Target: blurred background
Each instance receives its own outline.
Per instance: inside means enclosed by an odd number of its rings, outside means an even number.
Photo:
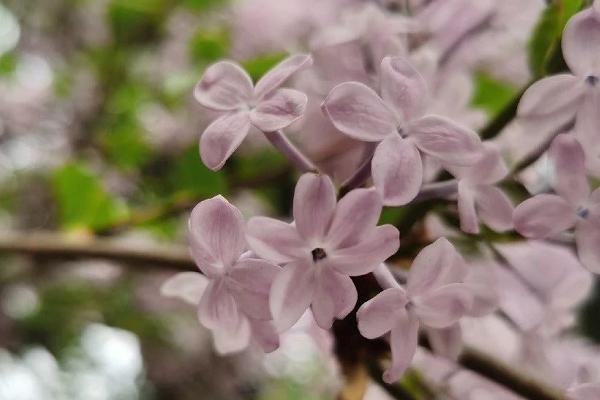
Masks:
[[[198,155],[198,137],[206,125],[207,115],[190,95],[205,66],[221,58],[238,59],[255,80],[311,34],[312,29],[336,21],[340,1],[222,0],[7,0],[0,3],[0,231],[54,231],[82,244],[96,236],[132,246],[185,244],[185,224],[189,209],[201,199],[223,193],[246,214],[287,215],[296,175],[285,161],[257,137],[250,138],[222,172],[216,174],[203,167]],[[290,399],[305,400],[334,399],[341,382],[328,333],[318,330],[309,318],[283,338],[281,349],[265,357],[251,350],[235,356],[218,357],[212,349],[210,335],[197,324],[194,309],[160,296],[160,285],[177,270],[159,265],[141,265],[96,259],[67,261],[41,256],[0,255],[0,400],[75,399],[79,400],[188,399]],[[498,112],[530,77],[515,66],[517,73],[473,71],[469,108],[479,116],[474,120],[483,122]],[[585,307],[580,326],[589,337],[600,339],[597,308],[592,301]],[[538,3],[520,23],[524,32],[516,48],[525,58],[524,43],[544,6]],[[394,10],[394,1],[382,1],[378,6]]]

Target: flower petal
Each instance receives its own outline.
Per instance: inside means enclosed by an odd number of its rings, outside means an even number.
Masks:
[[[209,280],[202,274],[195,272],[181,272],[176,274],[163,283],[160,289],[161,295],[166,297],[177,298],[193,305],[198,305],[205,290],[209,283]]]
[[[572,72],[581,77],[585,77],[589,75],[598,75],[600,72],[600,15],[591,8],[589,8],[578,13],[569,20],[564,30],[562,40],[562,47],[564,59]]]
[[[498,147],[488,142],[484,142],[480,155],[476,163],[470,166],[465,167],[451,166],[447,168],[452,174],[458,178],[467,180],[472,183],[483,183],[492,184],[501,180],[507,175],[508,171],[507,165],[503,159]]]
[[[334,87],[329,93],[322,105],[323,111],[338,130],[355,139],[366,141],[380,141],[390,134],[396,132],[398,122],[393,112],[371,88],[359,82],[345,82]]]
[[[384,205],[394,206],[398,206],[407,204],[415,198],[419,191],[422,183],[423,169],[421,157],[418,150],[411,141],[402,138],[397,135],[390,135],[379,144],[376,149],[373,157],[371,167],[374,184],[383,199]]]
[[[250,247],[255,253],[261,257],[278,264],[286,263],[300,258],[307,257],[311,249],[306,248],[305,243],[299,235],[295,227],[287,223],[267,217],[253,217],[248,221],[247,228],[247,240]]]
[[[244,221],[241,212],[224,198],[219,195],[210,199],[204,200],[197,204],[192,211],[188,223],[188,229],[191,254],[201,271],[211,277],[217,270],[231,267],[244,251],[246,246]]]
[[[211,330],[237,330],[241,323],[241,319],[245,318],[240,312],[237,303],[225,285],[222,279],[218,279],[210,282],[203,294],[198,309],[198,318],[202,325]]]
[[[334,248],[343,247],[349,247],[357,243],[364,234],[368,232],[377,224],[382,208],[382,202],[381,198],[374,188],[368,189],[357,189],[353,190],[346,195],[338,202],[333,218],[332,223],[327,235],[327,243]]]
[[[479,233],[479,223],[475,207],[475,194],[472,185],[461,179],[458,184],[458,196],[457,203],[460,221],[460,227],[463,232],[474,234]]]
[[[294,195],[293,206],[293,214],[297,230],[304,239],[309,242],[323,240],[332,220],[336,205],[336,192],[332,180],[326,175],[319,175],[311,173],[306,173],[301,176],[296,186]]]
[[[517,112],[519,117],[545,117],[560,113],[570,114],[574,115],[573,105],[577,104],[584,93],[581,79],[571,74],[558,74],[537,81],[526,90],[520,100]]]
[[[239,323],[235,328],[217,329],[212,330],[213,339],[217,352],[222,355],[229,354],[241,351],[247,348],[250,342],[251,334],[250,324],[247,318],[244,317],[239,319]]]
[[[452,283],[461,282],[465,277],[467,272],[462,256],[458,253],[454,247],[446,238],[443,237],[438,239],[433,243],[423,248],[415,258],[410,269],[407,285],[407,291],[411,297],[416,296],[434,290],[443,285]]]
[[[311,56],[306,54],[297,54],[286,58],[266,73],[257,83],[254,89],[254,97],[257,101],[262,98],[277,88],[295,73],[300,70],[311,66],[313,61]]]
[[[582,147],[574,136],[570,134],[559,134],[553,141],[549,150],[549,157],[553,164],[555,181],[553,186],[556,192],[574,206],[581,206],[590,194],[590,190],[586,175],[585,157],[584,152]]]
[[[266,261],[259,259],[247,258],[240,261],[228,272],[226,284],[230,292],[231,292],[240,308],[246,315],[254,319],[271,320],[271,315],[269,309],[269,294],[271,285],[276,276],[282,269]]]
[[[514,208],[512,202],[504,192],[496,186],[488,185],[477,185],[475,189],[476,193],[475,199],[479,216],[486,225],[497,232],[503,232],[512,229],[513,225],[512,219]]]
[[[247,73],[238,65],[232,62],[226,61],[222,61],[208,67],[194,90],[194,96],[201,105],[210,109],[220,111],[230,111],[238,108],[248,102],[251,98],[253,89],[251,80]]]
[[[588,270],[597,274],[600,274],[600,216],[594,216],[586,220],[579,220],[576,226],[575,235],[578,255],[581,262]]]
[[[573,207],[559,196],[550,194],[539,194],[523,202],[516,207],[513,214],[513,223],[515,228],[521,235],[531,238],[545,238],[559,233],[573,226],[575,219],[575,215]]]
[[[356,315],[358,323],[358,328],[362,336],[368,339],[374,339],[383,335],[391,330],[395,322],[394,315],[399,310],[403,310],[408,301],[405,291],[401,288],[392,288],[384,290],[368,301],[362,304]]]
[[[414,297],[412,300],[415,305],[415,311],[422,323],[433,328],[446,328],[454,324],[468,312],[473,302],[473,295],[469,290],[468,286],[462,283],[454,283],[442,286],[421,296]]]
[[[426,329],[426,333],[434,353],[452,360],[457,360],[462,348],[463,343],[462,340],[462,332],[460,324],[457,323],[443,329],[434,329],[430,328]]]
[[[420,150],[446,163],[457,165],[471,165],[478,161],[482,150],[482,145],[480,140],[476,133],[464,127],[459,125],[448,119],[440,116],[428,115],[410,123],[407,129],[407,134],[413,139]]]
[[[600,108],[600,92],[597,90],[592,90],[587,93],[578,109],[576,119],[575,134],[585,152],[585,159],[588,169],[597,176],[600,176],[600,114],[598,111]]]
[[[394,107],[397,114],[403,116],[404,121],[412,120],[423,115],[425,111],[427,103],[427,87],[425,81],[419,72],[403,57],[385,57],[381,63],[381,98],[388,104]]]
[[[308,308],[313,300],[313,295],[316,288],[316,282],[315,271],[312,265],[308,262],[302,262],[298,261],[287,264],[283,269],[276,277],[272,284],[269,303],[274,325],[277,332],[281,333],[294,325]]]
[[[249,319],[252,334],[252,338],[262,349],[265,353],[269,353],[276,350],[279,346],[280,342],[279,335],[276,331],[271,321],[263,321],[261,320]]]
[[[350,313],[356,304],[357,298],[357,291],[350,277],[341,274],[329,268],[323,268],[317,279],[317,285],[311,307],[317,325],[323,329],[330,329],[333,323],[334,318],[342,319]]]
[[[390,341],[392,353],[392,365],[383,373],[383,379],[386,383],[391,384],[398,380],[411,363],[417,348],[418,340],[419,320],[411,313],[404,312],[400,312],[391,331]]]
[[[577,386],[568,390],[568,398],[572,400],[595,400],[600,399],[600,383],[586,383]],[[596,1],[595,4],[600,4]]]
[[[250,113],[249,117],[253,125],[264,132],[273,132],[288,126],[302,116],[305,111],[308,99],[304,93],[291,89],[279,89],[260,102]]]
[[[361,241],[354,246],[333,251],[324,261],[328,266],[345,275],[354,276],[363,275],[373,271],[377,266],[395,253],[399,247],[399,232],[393,225],[383,225],[372,229],[367,232]]]
[[[209,125],[204,131],[200,139],[200,155],[203,162],[208,168],[214,171],[221,169],[232,153],[236,150],[247,135],[250,128],[250,122],[247,111],[240,111],[226,114],[218,118]]]

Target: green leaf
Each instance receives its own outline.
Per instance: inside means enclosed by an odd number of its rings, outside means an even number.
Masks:
[[[541,15],[535,27],[532,35],[528,44],[528,60],[531,73],[536,78],[542,77],[548,73],[548,66],[551,61],[556,63],[557,53],[561,53],[560,44],[563,29],[570,17],[580,10],[583,4],[583,0],[553,0],[548,6]],[[562,55],[558,58],[562,59]]]
[[[10,52],[0,56],[0,76],[7,76],[13,73],[15,69],[17,64],[17,60],[16,56],[14,52]]]
[[[518,91],[515,87],[505,82],[496,79],[482,72],[478,72],[473,76],[474,86],[474,91],[471,100],[471,106],[484,110],[488,115],[492,117],[496,115],[508,105],[514,98]]]
[[[265,55],[252,59],[242,62],[242,65],[251,77],[254,82],[258,81],[262,76],[274,66],[281,61],[286,57],[287,57],[287,53],[277,53],[275,54],[271,54]]]
[[[89,229],[94,230],[106,227],[126,215],[127,211],[125,204],[121,201],[109,195],[102,186],[100,179],[82,164],[70,163],[55,171],[51,179],[52,187],[58,210],[61,227],[68,230],[81,229]]]
[[[184,192],[192,194],[201,198],[206,198],[226,193],[227,189],[227,183],[223,174],[214,172],[205,167],[200,159],[197,145],[192,145],[181,154],[175,161],[169,173],[169,181],[172,183],[174,192]]]
[[[168,14],[169,1],[165,0],[112,0],[108,7],[108,19],[113,32],[115,43],[124,44],[140,44],[147,43],[155,38],[159,36],[163,22],[168,18],[164,17]]]
[[[213,62],[226,56],[229,49],[229,35],[228,31],[224,29],[210,31],[200,30],[195,33],[192,37],[189,44],[191,58],[194,61],[201,64]]]

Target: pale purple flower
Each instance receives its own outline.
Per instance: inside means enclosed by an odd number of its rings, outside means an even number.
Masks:
[[[382,196],[386,205],[399,205],[408,204],[417,194],[423,181],[423,168],[420,151],[437,159],[448,165],[471,165],[477,160],[481,146],[480,140],[476,133],[445,118],[433,115],[424,115],[427,103],[427,90],[425,82],[419,73],[405,60],[399,57],[385,57],[381,64],[380,88],[381,98],[374,90],[358,82],[345,82],[333,88],[324,102],[322,107],[337,129],[353,138],[369,142],[379,142],[373,156],[371,168],[374,184]]]
[[[568,398],[571,400],[595,400],[600,399],[600,383],[585,383],[572,388],[568,392]]]
[[[485,143],[479,159],[475,164],[469,167],[448,167],[449,171],[458,178],[458,206],[461,228],[465,232],[475,234],[479,233],[479,219],[495,231],[500,232],[512,229],[512,222],[513,206],[511,201],[504,192],[495,185],[507,175],[508,170],[505,163],[500,154],[499,150],[490,143]]]
[[[468,286],[462,283],[467,271],[463,259],[448,240],[441,238],[419,252],[412,264],[405,289],[399,285],[385,290],[361,306],[357,313],[359,331],[365,338],[374,339],[390,332],[390,341],[392,353],[392,366],[384,372],[383,379],[389,383],[397,381],[410,363],[417,349],[419,326],[434,329],[443,329],[453,327],[471,308],[473,298]]]
[[[576,117],[575,133],[589,156],[587,162],[591,167],[600,165],[600,0],[596,0],[593,6],[578,13],[570,19],[563,33],[562,42],[563,56],[572,74],[566,73],[551,76],[538,81],[528,88],[521,99],[518,110],[518,115],[536,121],[551,121],[554,126],[559,126]]]
[[[294,224],[290,224],[266,217],[254,217],[249,221],[247,236],[250,247],[259,256],[285,266],[273,282],[270,295],[270,308],[276,328],[281,332],[291,327],[303,314],[310,307],[319,326],[325,329],[330,328],[334,318],[344,318],[354,307],[357,300],[356,289],[350,277],[369,273],[379,264],[396,252],[399,246],[399,232],[391,225],[376,226],[382,207],[381,199],[374,189],[359,189],[353,190],[336,203],[335,189],[329,177],[308,173],[301,177],[296,186],[293,205]]]
[[[312,65],[312,59],[309,55],[299,54],[288,57],[264,75],[254,86],[250,77],[238,64],[228,61],[222,61],[208,67],[194,90],[194,96],[201,105],[212,110],[225,112],[205,129],[200,140],[200,155],[205,165],[212,170],[219,170],[248,134],[251,125],[264,132],[270,132],[285,128],[303,115],[307,102],[307,95],[296,90],[278,87],[299,70]]]
[[[198,306],[198,317],[201,324],[212,331],[216,349],[221,353],[235,352],[245,349],[253,338],[265,351],[273,351],[278,347],[279,339],[272,324],[268,304],[268,296],[272,281],[280,270],[279,267],[257,257],[246,251],[245,226],[241,212],[220,195],[201,202],[192,210],[189,222],[190,253],[202,273],[184,272],[176,275],[163,285],[162,291],[165,295],[179,298]]]
[[[586,175],[584,150],[574,136],[566,134],[560,134],[554,139],[549,150],[549,157],[554,168],[554,175],[553,188],[557,194],[539,194],[523,202],[515,208],[513,219],[515,229],[524,236],[531,238],[544,238],[552,236],[574,227],[576,243],[580,260],[591,272],[600,273],[600,188],[590,194],[590,188]]]

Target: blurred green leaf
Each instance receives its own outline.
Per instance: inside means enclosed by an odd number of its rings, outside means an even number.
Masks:
[[[225,194],[227,190],[227,182],[223,174],[214,172],[205,167],[200,160],[198,146],[194,144],[188,148],[181,154],[177,158],[168,174],[174,192],[184,192],[192,194],[201,198],[206,198],[214,196],[218,194]]]
[[[125,215],[127,211],[125,204],[107,193],[102,186],[100,179],[82,164],[70,163],[55,171],[52,177],[52,187],[58,208],[61,226],[65,229],[97,229],[104,228]]]
[[[182,5],[190,9],[195,11],[200,12],[206,11],[213,7],[218,6],[225,7],[229,2],[229,0],[182,0]]]
[[[16,56],[14,52],[10,52],[4,54],[0,56],[0,76],[4,76],[11,75],[14,71],[16,67],[17,61]]]
[[[547,69],[550,62],[560,50],[562,32],[569,18],[582,8],[583,0],[553,0],[547,7],[541,15],[535,27],[532,35],[528,44],[528,60],[531,73],[536,78],[542,77],[548,73]]]
[[[145,140],[141,131],[138,125],[134,123],[127,123],[116,125],[115,129],[102,135],[100,141],[110,161],[122,169],[131,169],[139,166],[149,160],[152,154],[151,148]]]
[[[170,2],[167,0],[112,0],[108,7],[108,14],[109,22],[113,32],[115,43],[124,44],[142,44],[147,43],[158,36],[162,28],[162,24],[166,19]]]
[[[193,35],[189,42],[190,54],[193,61],[201,64],[213,62],[226,56],[229,50],[229,35],[228,31],[224,29],[209,31],[199,30]]]
[[[252,59],[242,62],[242,65],[251,77],[254,82],[258,81],[262,76],[274,66],[285,58],[287,57],[287,53],[278,53],[272,54],[265,55]]]
[[[482,72],[476,72],[473,78],[474,82],[474,91],[471,100],[471,105],[476,108],[482,109],[490,116],[495,116],[509,104],[514,98],[518,91],[518,89],[507,83],[496,79]]]

